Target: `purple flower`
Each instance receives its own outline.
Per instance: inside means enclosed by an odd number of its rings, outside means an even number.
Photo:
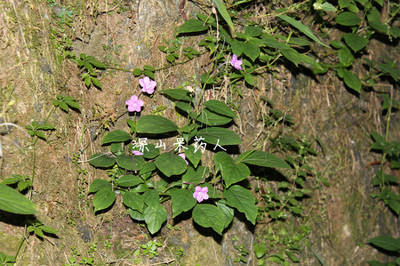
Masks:
[[[184,159],[187,165],[188,165],[188,160],[187,162],[186,157],[184,153],[181,153],[177,155]]]
[[[142,88],[141,90],[149,94],[153,94],[154,92],[154,88],[156,87],[157,83],[149,78],[150,77],[145,76],[143,79],[139,79],[139,83]]]
[[[242,62],[242,60],[238,60],[236,55],[234,53],[232,59],[230,62],[234,68],[236,68],[238,70],[243,70],[241,66]]]
[[[143,153],[139,151],[133,150],[132,149],[132,153],[135,157],[135,155],[139,156],[144,154]]]
[[[201,188],[200,186],[196,186],[195,191],[193,194],[193,196],[199,203],[205,200],[209,199],[208,191],[208,187],[205,187]]]
[[[144,103],[141,99],[140,101],[136,95],[133,95],[129,100],[125,102],[128,106],[128,111],[131,112],[135,112],[133,111],[139,112],[141,111],[141,107],[145,104]]]

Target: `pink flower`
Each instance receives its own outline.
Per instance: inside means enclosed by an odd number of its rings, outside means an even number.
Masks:
[[[242,60],[238,60],[236,55],[234,53],[232,59],[230,62],[235,69],[239,70],[243,70],[241,66],[242,62]]]
[[[132,149],[132,153],[134,156],[137,155],[139,156],[144,154],[143,153],[139,151],[133,150]]]
[[[196,186],[195,191],[193,194],[193,196],[199,203],[205,200],[209,199],[208,191],[208,187],[205,187],[201,188],[200,186]]]
[[[144,103],[141,99],[140,101],[136,95],[133,95],[129,100],[125,102],[128,106],[128,111],[131,112],[135,112],[133,111],[139,112],[141,111],[141,107],[145,104]]]
[[[143,79],[139,79],[139,83],[142,88],[141,90],[149,94],[153,94],[154,92],[154,88],[156,87],[157,83],[149,78],[150,77],[145,76]]]
[[[177,155],[181,157],[182,157],[185,161],[188,166],[188,160],[187,162],[186,157],[184,153],[180,153],[180,154]]]

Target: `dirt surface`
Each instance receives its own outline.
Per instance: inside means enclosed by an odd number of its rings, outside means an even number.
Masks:
[[[95,216],[87,186],[96,178],[106,178],[106,172],[92,168],[86,160],[93,154],[104,150],[99,141],[111,129],[127,129],[125,101],[134,93],[139,91],[138,79],[128,72],[108,69],[100,78],[104,89],[87,88],[80,77],[79,68],[70,59],[58,60],[67,44],[71,53],[92,55],[101,61],[131,70],[149,65],[159,68],[167,65],[165,55],[159,51],[158,46],[177,41],[173,31],[200,8],[188,1],[183,16],[179,6],[181,1],[89,1],[61,3],[74,11],[74,20],[70,27],[64,24],[66,31],[55,36],[51,29],[60,29],[56,22],[61,10],[60,4],[51,6],[43,1],[9,1],[0,2],[0,94],[1,121],[16,124],[23,128],[33,121],[47,121],[55,126],[55,130],[46,132],[47,141],[39,140],[34,147],[27,133],[15,127],[1,129],[0,181],[14,174],[35,176],[32,198],[39,212],[37,216],[41,222],[58,230],[57,237],[47,237],[43,240],[31,236],[20,248],[17,265],[62,265],[94,256],[95,265],[167,264],[180,265],[234,265],[241,244],[251,253],[246,257],[249,265],[257,265],[252,251],[255,241],[259,241],[271,225],[267,222],[251,227],[237,219],[224,237],[217,237],[210,232],[199,228],[188,218],[179,220],[168,219],[168,225],[155,236],[151,236],[143,225],[135,222],[130,218],[119,197],[111,210]],[[263,121],[267,106],[261,97],[266,97],[274,101],[276,108],[293,116],[295,123],[293,127],[284,127],[278,132],[290,136],[303,134],[310,139],[320,138],[323,148],[314,140],[312,145],[319,155],[310,157],[309,163],[331,183],[316,190],[308,201],[311,249],[306,249],[301,255],[302,265],[317,265],[316,252],[327,265],[365,265],[368,260],[379,258],[389,260],[365,243],[369,238],[384,234],[400,237],[399,223],[382,203],[372,199],[371,194],[377,191],[371,183],[378,166],[372,164],[382,157],[369,151],[371,143],[370,132],[384,133],[386,117],[382,115],[380,96],[373,92],[364,92],[358,97],[350,93],[336,77],[326,76],[317,80],[282,67],[256,81],[257,89],[241,88],[242,99],[235,98],[239,116],[234,129],[244,139],[240,149],[247,150],[260,142],[264,149],[270,148]],[[188,63],[156,72],[157,90],[152,99],[154,105],[145,107],[141,114],[152,114],[160,106],[167,106],[161,113],[179,123],[171,102],[161,95],[161,89],[175,88],[187,81],[195,90],[201,75],[211,66],[206,54]],[[10,255],[15,254],[25,230],[18,219],[11,222],[5,214],[0,213],[0,251]],[[76,98],[82,108],[80,112],[52,110],[53,101],[58,94],[68,95]],[[153,259],[144,254],[140,245],[151,241],[162,243]],[[226,101],[229,93],[226,88],[215,88],[207,97]],[[390,137],[393,141],[400,138],[399,118],[393,117]],[[178,39],[182,45],[197,47],[198,37]],[[396,89],[395,97],[400,98]],[[140,249],[140,255],[134,253]]]

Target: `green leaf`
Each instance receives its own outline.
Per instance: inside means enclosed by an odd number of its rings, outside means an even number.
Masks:
[[[222,199],[217,202],[216,203],[217,207],[221,210],[224,215],[225,219],[224,220],[224,228],[227,228],[231,223],[233,219],[234,215],[234,209],[226,205],[226,201]]]
[[[188,103],[180,101],[179,101],[175,102],[176,109],[177,108],[187,113],[190,113],[192,110],[192,106]]]
[[[165,175],[169,177],[173,175],[179,175],[185,172],[187,167],[187,165],[184,159],[179,156],[178,156],[172,152],[166,152],[168,153],[163,153],[159,156],[157,158],[155,162],[156,165],[159,170]]]
[[[262,28],[255,26],[247,26],[245,29],[245,34],[249,37],[257,37],[261,35],[263,30]]]
[[[355,59],[353,55],[350,50],[346,47],[340,49],[338,53],[338,57],[339,61],[344,67],[348,67],[352,65]]]
[[[244,54],[250,58],[253,62],[259,57],[260,53],[260,49],[258,44],[254,42],[250,41],[245,43],[244,42],[243,48]]]
[[[156,169],[155,163],[151,161],[147,162],[143,165],[143,166],[139,173],[141,175],[151,172]]]
[[[201,114],[197,117],[197,121],[205,124],[211,126],[224,125],[230,123],[232,120],[232,118],[224,116],[225,115],[220,115],[207,109],[203,109],[201,112]]]
[[[47,234],[51,234],[56,235],[58,234],[58,230],[48,226],[42,225],[38,227],[40,228],[40,229]]]
[[[131,218],[138,221],[144,221],[145,219],[144,220],[144,215],[142,213],[135,210],[133,210],[129,208],[128,212]]]
[[[141,183],[143,183],[143,180],[140,178],[136,176],[132,175],[125,175],[116,180],[116,184],[121,187],[132,187],[136,186]]]
[[[345,83],[348,87],[352,89],[358,93],[361,93],[361,90],[362,84],[358,76],[346,69],[343,69],[343,79]]]
[[[248,167],[244,164],[242,163],[236,164],[233,159],[225,152],[221,151],[217,153],[216,153],[214,157],[214,161],[215,165],[216,168],[221,171],[222,175],[223,178],[226,184],[226,188],[233,184],[241,181],[245,179],[250,175],[250,171]]]
[[[264,243],[258,244],[257,242],[254,246],[254,252],[257,258],[259,259],[265,255],[267,253],[268,249]]]
[[[245,42],[235,39],[232,43],[232,52],[239,57],[240,56],[241,56],[245,49],[244,50]]]
[[[256,220],[258,210],[255,204],[255,199],[250,191],[238,185],[235,185],[230,188],[224,191],[223,196],[227,200],[227,204],[235,208],[239,211],[245,214],[246,218],[254,225]]]
[[[219,12],[223,18],[227,23],[233,32],[234,32],[234,26],[229,14],[224,4],[221,0],[214,0],[214,2]]]
[[[204,138],[204,141],[210,144],[212,144],[216,145],[217,143],[221,146],[233,145],[237,145],[241,144],[241,140],[239,136],[235,133],[232,131],[225,128],[215,127],[207,127],[209,128],[205,128],[198,131],[197,136],[200,137]]]
[[[339,14],[336,18],[336,22],[341,25],[346,26],[355,26],[361,22],[361,19],[355,14],[351,12],[346,11]]]
[[[185,146],[188,148],[185,150],[185,154],[188,160],[192,163],[195,168],[197,167],[200,161],[202,156],[202,152],[198,150],[196,151],[195,152],[195,147],[191,146]]]
[[[100,89],[102,89],[102,86],[100,82],[97,78],[92,77],[91,80],[94,85],[95,86]]]
[[[152,159],[159,155],[160,153],[160,152],[159,148],[155,148],[157,147],[153,144],[147,144],[144,149],[143,153],[143,157],[147,159]]]
[[[369,40],[365,38],[352,33],[346,33],[348,34],[344,34],[343,37],[347,45],[355,52],[357,52],[364,48],[367,44],[368,44]]]
[[[217,207],[213,205],[209,204],[197,204],[194,208],[192,213],[193,219],[196,223],[203,227],[208,228],[210,227],[219,234],[222,235],[222,232],[224,228],[224,223],[225,219],[224,215],[221,210]]]
[[[318,39],[309,27],[294,19],[288,16],[284,15],[279,15],[278,18],[285,20],[285,21],[293,26],[299,30],[308,37],[313,40],[319,44],[323,46],[328,47],[328,46]]]
[[[111,187],[105,187],[96,192],[96,193],[93,198],[93,204],[96,212],[100,210],[103,210],[111,206],[114,202],[116,198],[115,196],[115,192],[113,191]]]
[[[232,111],[230,107],[227,106],[224,102],[216,100],[210,100],[202,104],[207,107],[206,108],[215,113],[229,117],[233,118],[237,118],[237,115]]]
[[[98,153],[93,155],[92,155],[89,160],[89,163],[93,166],[97,168],[108,168],[114,165],[115,163],[115,158],[107,155],[107,154]]]
[[[116,142],[122,142],[129,141],[132,139],[130,134],[122,130],[116,130],[109,132],[104,138],[101,144],[102,145],[111,143]]]
[[[123,155],[118,155],[116,158],[117,165],[124,169],[134,171],[140,171],[142,168],[145,162],[142,156],[135,156],[135,157],[122,154]]]
[[[43,125],[39,125],[36,129],[37,130],[53,130],[56,128],[50,124],[41,124]]]
[[[337,11],[336,7],[331,4],[327,2],[326,2],[321,5],[323,6],[321,6],[324,11],[329,12],[335,12]]]
[[[106,187],[110,187],[111,189],[111,183],[110,185],[109,181],[102,179],[94,179],[89,188],[88,194],[93,193],[94,193],[98,191],[102,188]]]
[[[400,252],[400,239],[396,238],[394,238],[391,236],[380,236],[373,238],[368,241],[369,243],[373,244],[373,245],[388,251]]]
[[[123,196],[123,204],[130,208],[137,211],[142,212],[145,204],[142,196],[134,192],[130,191],[127,191]]]
[[[158,204],[148,206],[144,211],[144,213],[143,213],[145,221],[147,225],[147,227],[151,234],[154,234],[159,231],[162,225],[167,219],[167,212],[165,208],[161,204],[157,203]]]
[[[189,166],[187,169],[187,170],[183,176],[182,174],[182,181],[196,184],[200,182],[205,179],[208,175],[209,171],[209,168],[208,167],[200,166],[196,169],[192,168],[194,167]]]
[[[237,158],[237,162],[241,162],[247,164],[260,166],[265,167],[278,168],[282,168],[291,169],[291,168],[285,161],[274,155],[261,151],[256,150],[254,151],[249,151],[245,152],[242,154]]]
[[[29,200],[24,196],[15,190],[10,187],[3,184],[0,184],[0,210],[2,210],[11,213],[26,215],[31,215],[36,213],[36,209],[34,203]]]
[[[81,108],[79,104],[74,100],[69,100],[64,102],[70,107],[74,109],[81,110]]]
[[[196,200],[197,199],[193,198],[193,193],[185,189],[179,189],[175,188],[170,191],[171,198],[172,204],[173,218],[174,218],[183,212],[185,212],[191,210],[196,204]]]
[[[137,133],[159,134],[161,134],[175,131],[179,128],[178,127],[175,123],[168,119],[160,116],[152,115],[146,115],[141,117],[138,121],[137,126]]]
[[[177,29],[177,33],[181,34],[184,33],[190,33],[206,31],[208,28],[206,24],[201,21],[196,19],[189,19]]]
[[[142,75],[143,71],[141,69],[137,68],[136,67],[133,71],[134,76],[138,77],[138,76]]]
[[[161,93],[175,100],[190,102],[193,99],[190,97],[190,93],[188,90],[182,89],[164,89],[166,90],[162,90]]]

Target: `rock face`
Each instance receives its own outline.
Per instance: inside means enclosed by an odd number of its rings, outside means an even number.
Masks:
[[[241,255],[247,262],[251,266],[254,262],[254,257],[252,253],[254,239],[254,231],[245,223],[236,218],[234,218],[232,225],[226,230],[222,236],[217,234],[211,230],[204,229],[194,224],[191,220],[183,221],[177,225],[181,230],[169,234],[166,238],[167,245],[178,249],[182,247],[184,251],[183,255],[180,259],[181,265],[207,265],[238,265]],[[248,252],[243,255],[242,256],[241,251]]]

